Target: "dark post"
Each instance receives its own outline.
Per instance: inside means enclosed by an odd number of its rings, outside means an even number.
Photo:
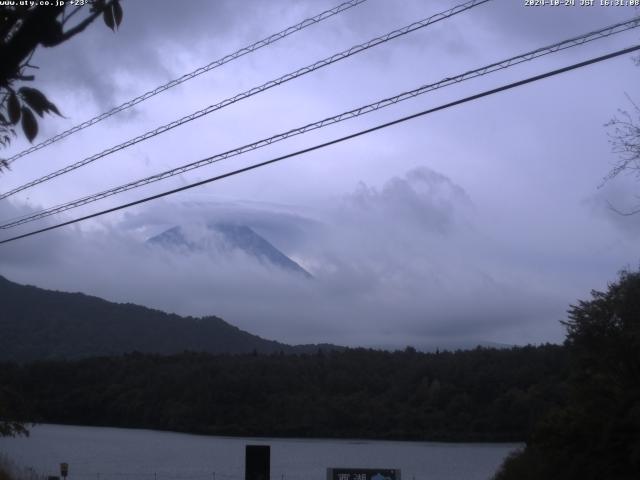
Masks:
[[[270,446],[266,445],[246,445],[245,466],[245,480],[270,480]]]

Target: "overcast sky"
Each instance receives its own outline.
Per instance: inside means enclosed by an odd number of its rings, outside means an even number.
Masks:
[[[567,307],[615,279],[619,269],[639,266],[640,216],[618,216],[607,203],[625,211],[637,207],[640,183],[632,177],[621,177],[597,188],[618,157],[612,153],[604,124],[633,99],[640,102],[640,69],[630,56],[625,56],[446,110],[270,166],[85,223],[0,246],[0,274],[17,282],[68,291],[79,291],[120,302],[132,302],[186,315],[216,315],[250,332],[289,343],[331,342],[354,345],[427,345],[478,342],[519,344],[562,341]],[[61,203],[183,164],[405,91],[638,15],[638,9],[615,7],[525,7],[521,0],[496,0],[272,89],[0,202],[1,220]],[[337,4],[337,0],[203,1],[123,1],[124,21],[116,34],[100,21],[63,46],[39,50],[33,58],[37,84],[67,117],[41,120],[37,142],[248,44]],[[2,192],[300,67],[458,4],[452,1],[368,0],[364,4],[172,89],[110,119],[19,160],[0,179]],[[169,189],[325,141],[522,78],[636,44],[640,37],[637,29],[419,97],[381,111],[323,129],[21,228],[2,233],[2,238]],[[180,254],[149,249],[144,240],[174,225],[195,225],[222,219],[250,226],[315,276],[307,282],[239,255]],[[19,139],[3,153],[8,157],[29,145]]]

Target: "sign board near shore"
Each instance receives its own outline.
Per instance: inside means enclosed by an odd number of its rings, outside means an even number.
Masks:
[[[245,480],[270,480],[270,445],[246,445],[245,450]]]
[[[375,469],[353,468],[327,468],[327,480],[401,480],[401,471],[398,469]]]

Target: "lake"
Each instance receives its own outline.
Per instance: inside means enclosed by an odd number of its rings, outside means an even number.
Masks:
[[[491,477],[508,453],[521,446],[516,444],[408,442],[356,440],[241,438],[204,436],[147,430],[51,425],[33,426],[30,438],[0,438],[0,451],[20,465],[33,468],[36,472],[47,475],[58,475],[61,461],[69,464],[69,480],[239,480],[244,478],[244,453],[246,444],[271,446],[271,480],[325,480],[327,467],[391,468],[402,470],[402,480],[485,480]]]

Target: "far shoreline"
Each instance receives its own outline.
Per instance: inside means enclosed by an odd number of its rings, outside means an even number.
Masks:
[[[249,441],[264,442],[269,440],[278,441],[313,442],[343,442],[349,444],[356,444],[377,442],[394,443],[423,444],[452,446],[459,445],[472,445],[476,446],[487,445],[519,445],[524,447],[525,440],[438,440],[387,438],[347,437],[321,437],[307,436],[307,437],[264,435],[220,434],[214,434],[203,432],[197,432],[141,427],[102,425],[92,424],[94,425],[41,422],[35,423],[25,423],[29,431],[40,426],[53,427],[69,427],[87,429],[97,428],[119,430],[128,430],[166,434],[195,436],[234,440],[245,439]]]

